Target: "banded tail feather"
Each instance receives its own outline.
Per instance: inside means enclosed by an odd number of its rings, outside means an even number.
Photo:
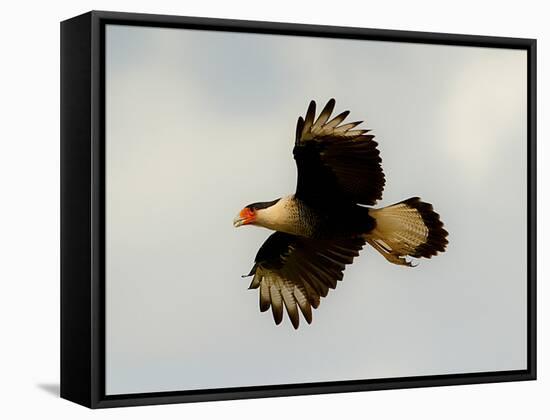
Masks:
[[[371,245],[390,262],[394,264],[412,266],[411,260],[406,257],[422,258],[430,258],[440,252],[444,252],[448,242],[447,238],[448,233],[443,227],[439,214],[434,211],[432,205],[423,201],[418,197],[414,197],[380,209],[370,209],[368,214],[376,220],[376,227],[370,232],[364,236],[366,241]]]

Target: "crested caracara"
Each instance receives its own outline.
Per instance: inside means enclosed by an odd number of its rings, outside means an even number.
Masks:
[[[336,101],[331,98],[315,120],[315,101],[310,102],[305,118],[298,118],[293,154],[297,165],[297,186],[294,194],[268,202],[253,203],[241,210],[234,221],[234,226],[249,225],[261,226],[275,231],[260,247],[249,275],[253,277],[250,288],[259,290],[260,311],[266,311],[271,307],[276,325],[281,323],[285,307],[294,328],[299,327],[299,309],[308,323],[312,323],[312,309],[319,306],[321,299],[342,280],[345,266],[352,263],[365,243],[371,244],[389,263],[412,267],[411,258],[429,258],[446,249],[448,234],[433,207],[416,196],[383,208],[365,207],[374,205],[382,196],[385,180],[377,144],[368,130],[354,128],[362,122],[343,123],[350,111],[345,111],[330,120]]]

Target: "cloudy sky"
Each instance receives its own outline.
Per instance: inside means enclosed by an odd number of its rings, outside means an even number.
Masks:
[[[106,41],[106,389],[108,394],[130,393],[521,369],[526,368],[526,52],[511,50],[119,26],[109,26]],[[336,112],[351,109],[351,120],[364,120],[379,142],[387,182],[381,206],[418,195],[435,206],[450,233],[448,252],[411,269],[392,265],[367,246],[345,273],[345,278],[314,313],[314,322],[295,331],[287,320],[275,327],[270,313],[259,313],[257,291],[247,290],[250,279],[240,278],[251,269],[256,251],[270,232],[254,227],[233,228],[232,219],[246,203],[271,200],[295,191],[296,169],[291,153],[296,121],[313,98],[321,105],[333,96],[336,100]]]

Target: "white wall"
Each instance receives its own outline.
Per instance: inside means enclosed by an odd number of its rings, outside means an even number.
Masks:
[[[548,273],[542,261],[547,225],[541,216],[539,223],[539,381],[531,382],[316,396],[108,410],[94,413],[53,396],[58,386],[59,318],[59,156],[59,21],[92,9],[157,13],[415,30],[539,38],[539,214],[549,211],[547,198],[541,194],[545,178],[550,176],[542,164],[548,157],[548,148],[543,139],[547,137],[548,83],[543,74],[550,74],[547,39],[550,34],[544,2],[468,1],[455,2],[421,1],[351,2],[346,0],[305,2],[279,0],[270,3],[255,1],[117,1],[68,2],[13,2],[3,5],[0,43],[2,51],[0,94],[3,111],[0,162],[0,180],[3,200],[0,229],[2,253],[0,269],[3,291],[0,303],[0,320],[3,332],[0,363],[0,388],[2,417],[11,419],[39,417],[54,418],[188,418],[218,417],[231,418],[279,418],[283,415],[328,418],[334,417],[451,419],[476,418],[542,418],[550,411],[545,399],[550,391],[549,366],[544,357],[549,335],[544,331],[549,315],[544,280]]]

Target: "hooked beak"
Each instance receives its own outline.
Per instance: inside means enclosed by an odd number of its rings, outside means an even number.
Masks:
[[[236,228],[242,226],[244,223],[245,225],[245,219],[240,217],[240,215],[236,217],[235,218],[233,221],[233,226]]]
[[[236,228],[240,226],[253,223],[255,220],[255,212],[249,208],[244,208],[244,209],[240,211],[233,221],[233,224]]]

